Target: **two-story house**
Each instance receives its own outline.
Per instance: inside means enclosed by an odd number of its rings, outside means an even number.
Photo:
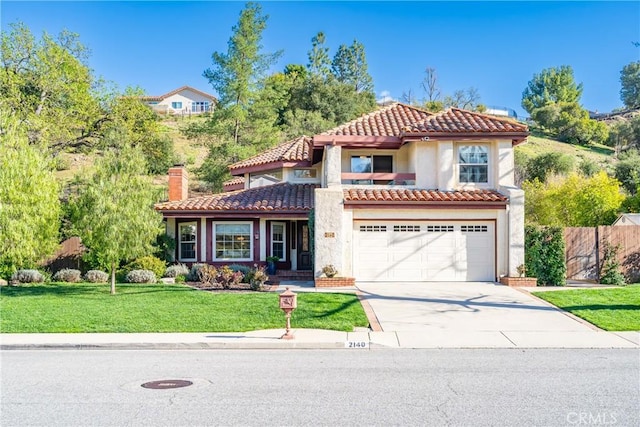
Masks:
[[[214,96],[189,86],[183,86],[165,94],[158,96],[143,96],[139,98],[148,105],[155,111],[164,114],[199,114],[213,111],[217,100]]]
[[[248,263],[264,262],[267,256],[280,257],[280,268],[295,270],[312,270],[317,278],[325,265],[332,264],[341,276],[354,277],[359,281],[495,281],[501,276],[517,276],[517,267],[524,263],[524,193],[514,186],[514,146],[525,141],[528,134],[527,126],[511,120],[452,108],[436,114],[397,102],[318,135],[298,138],[229,167],[234,179],[226,183],[224,193],[194,198],[187,198],[185,170],[179,167],[170,169],[169,201],[155,206],[166,217],[167,231],[177,239],[176,260],[181,262]]]

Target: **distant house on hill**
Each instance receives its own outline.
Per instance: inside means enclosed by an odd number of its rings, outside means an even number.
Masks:
[[[184,86],[160,96],[142,96],[140,99],[157,112],[164,114],[197,114],[212,111],[217,101],[214,96],[201,91],[189,86]]]

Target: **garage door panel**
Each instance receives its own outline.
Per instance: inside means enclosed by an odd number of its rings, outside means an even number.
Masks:
[[[495,228],[493,222],[483,221],[476,221],[449,223],[442,221],[423,221],[407,223],[397,222],[364,225],[357,222],[354,228],[355,237],[354,272],[357,280],[381,281],[493,281],[495,277]]]

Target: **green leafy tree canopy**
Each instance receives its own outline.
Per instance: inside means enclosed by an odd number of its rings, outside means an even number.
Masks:
[[[110,146],[120,146],[120,149],[109,149],[96,164],[94,173],[83,178],[77,193],[71,198],[73,227],[89,250],[88,255],[94,263],[111,271],[111,293],[115,294],[115,272],[121,262],[153,253],[153,244],[162,230],[162,216],[154,210],[153,205],[158,198],[158,193],[146,176],[146,162],[139,147],[133,147],[127,143],[121,143],[123,134],[115,132],[109,137],[116,140],[109,143]]]
[[[59,199],[59,187],[53,173],[50,159],[38,148],[29,144],[25,129],[16,116],[4,105],[0,105],[0,171],[0,276],[8,277],[19,268],[32,268],[45,257],[52,254],[58,246],[58,232],[60,225],[61,209]]]

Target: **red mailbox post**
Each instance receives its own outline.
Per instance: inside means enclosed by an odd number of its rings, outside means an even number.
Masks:
[[[285,291],[279,295],[279,307],[285,312],[286,318],[286,333],[280,339],[293,339],[294,335],[291,333],[291,329],[290,324],[291,313],[297,306],[297,295],[293,292],[287,287]]]

